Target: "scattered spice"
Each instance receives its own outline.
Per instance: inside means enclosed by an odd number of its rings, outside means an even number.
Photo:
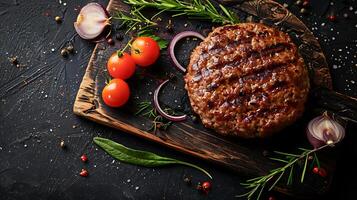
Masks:
[[[18,60],[16,56],[12,57],[10,57],[9,60],[13,65],[18,65]]]
[[[325,178],[323,177],[327,177],[327,171],[323,168],[319,168],[319,173],[318,173],[321,177]]]
[[[312,171],[313,173],[318,175],[324,178],[327,177],[327,172],[324,168],[316,166],[315,166]]]
[[[307,14],[308,12],[309,11],[305,8],[301,8],[300,11],[301,14]]]
[[[89,174],[87,170],[86,169],[82,169],[80,173],[78,174],[83,177],[87,177]]]
[[[190,176],[186,176],[184,177],[184,181],[187,185],[191,185],[192,183],[192,177]]]
[[[107,41],[108,44],[110,45],[114,45],[115,42],[114,41],[112,38],[108,38]]]
[[[67,49],[66,48],[62,48],[64,49],[61,49],[60,53],[62,57],[67,57],[69,53]]]
[[[70,53],[74,53],[74,46],[70,43],[66,48],[66,50]]]
[[[88,160],[87,156],[84,154],[80,157],[80,158],[82,162],[87,162]]]
[[[303,1],[302,6],[304,7],[308,7],[309,6],[309,2],[310,1],[307,0]]]
[[[206,181],[202,183],[202,190],[205,194],[209,194],[208,193],[211,189],[212,188],[211,183],[212,182]]]
[[[273,196],[271,196],[267,199],[270,200],[275,200],[277,199]]]
[[[56,16],[55,19],[55,20],[58,24],[62,23],[62,18],[60,16]]]
[[[299,6],[303,4],[303,1],[301,0],[299,0],[294,3]]]
[[[314,174],[318,174],[319,170],[319,168],[318,167],[314,167],[312,171]]]
[[[169,18],[168,23],[165,28],[166,28],[167,31],[171,33],[174,31],[173,26],[171,19],[170,20]]]
[[[336,21],[336,16],[334,15],[329,15],[327,18],[329,21],[334,22]]]
[[[63,150],[66,146],[64,140],[61,140],[60,142],[60,146]]]

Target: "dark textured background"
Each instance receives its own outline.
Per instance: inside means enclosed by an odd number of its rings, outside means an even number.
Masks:
[[[66,0],[58,1],[38,0],[34,1],[24,0],[0,0],[0,200],[13,199],[216,199],[236,199],[235,195],[245,192],[239,184],[245,178],[219,167],[173,151],[169,149],[94,123],[77,117],[72,112],[73,102],[94,45],[75,36],[73,24],[78,13],[78,8],[89,2],[85,0],[71,1]],[[356,1],[337,1],[331,6],[328,0],[310,0],[312,5],[309,9],[313,14],[301,16],[298,8],[289,1],[291,11],[300,17],[313,31],[319,39],[330,65],[335,91],[357,97],[357,60],[356,56],[357,42],[357,34]],[[182,178],[185,174],[193,176],[193,183],[207,179],[203,174],[192,169],[178,166],[150,169],[129,165],[115,161],[93,145],[92,139],[95,135],[113,139],[128,146],[151,151],[196,163],[210,171],[214,176],[212,192],[206,196],[200,194],[192,187],[186,186]],[[341,152],[337,162],[337,171],[330,194],[324,199],[354,199],[357,186],[357,175],[351,161],[357,159],[357,136],[350,134],[341,147]],[[64,60],[59,54],[59,49],[70,39],[74,39],[76,54]],[[338,22],[332,23],[327,21],[325,15],[335,11],[338,15]],[[88,168],[90,175],[86,179],[77,175],[82,168]],[[9,62],[8,57],[17,56],[21,66],[17,67]],[[88,154],[89,162],[85,164],[78,159],[82,153]],[[63,23],[59,25],[53,20],[56,15],[63,16]],[[63,151],[59,146],[61,138],[66,142],[68,149]],[[343,19],[342,14],[349,13],[349,19]],[[106,5],[107,1],[99,1]]]

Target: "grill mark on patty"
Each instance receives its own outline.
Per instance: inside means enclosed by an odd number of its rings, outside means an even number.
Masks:
[[[264,48],[266,49],[260,50],[252,50],[252,47],[243,49],[243,55],[241,56],[236,56],[236,57],[233,61],[229,61],[225,60],[223,62],[217,63],[211,66],[210,69],[220,69],[226,66],[239,66],[240,64],[244,64],[248,61],[252,59],[256,59],[260,58],[262,59],[266,59],[266,57],[276,53],[280,53],[284,51],[288,51],[292,48],[291,44],[287,43],[281,43],[274,45]]]
[[[276,93],[289,89],[289,85],[284,81],[280,82],[278,81],[270,87],[269,86],[269,90],[258,88],[255,90],[251,92],[246,91],[244,92],[240,92],[232,94],[227,95],[224,101],[210,101],[209,109],[210,108],[215,107],[215,106],[224,104],[226,102],[232,105],[236,106],[240,106],[248,104],[248,102],[252,101],[252,96],[256,97],[255,100],[257,102],[252,102],[249,104],[254,106],[256,103],[257,105],[262,102],[263,98],[269,99],[269,93],[273,92]],[[246,107],[242,108],[247,111],[244,112],[246,112],[250,110],[255,110],[254,108],[250,109]]]
[[[214,41],[215,37],[222,37],[222,40],[228,40],[226,45],[224,42],[220,41],[216,41],[215,46],[214,46],[209,49],[207,48],[203,49],[202,53],[209,54],[216,54],[220,52],[229,53],[229,50],[228,52],[224,51],[228,48],[226,47],[231,48],[236,47],[240,45],[244,46],[246,45],[250,45],[250,44],[253,39],[260,40],[266,40],[269,35],[269,31],[255,33],[257,32],[246,31],[243,38],[243,36],[240,36],[238,40],[230,38],[225,35],[217,33],[209,37]],[[220,38],[219,39],[216,40],[220,40]]]

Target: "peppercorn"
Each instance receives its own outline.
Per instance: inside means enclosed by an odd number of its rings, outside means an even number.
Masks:
[[[61,49],[60,53],[62,57],[67,57],[69,53],[67,49],[66,48],[62,48],[64,49]]]
[[[16,56],[9,58],[9,60],[13,65],[17,65],[18,64],[18,60]]]
[[[65,148],[66,146],[64,140],[61,140],[60,142],[60,146],[61,148]]]
[[[323,168],[319,168],[318,174],[322,177],[323,177],[323,178],[327,176],[327,171]]]
[[[74,51],[74,46],[71,44],[69,44],[66,48],[66,49],[69,53],[73,53]]]
[[[309,6],[309,2],[310,1],[307,0],[303,1],[302,6],[304,7],[308,7]]]
[[[191,185],[192,183],[192,178],[187,176],[185,178],[184,176],[184,181],[187,185]]]
[[[271,196],[267,199],[270,200],[275,200],[277,199],[273,196]]]
[[[80,173],[78,174],[83,177],[87,177],[89,174],[87,170],[86,169],[82,169]]]
[[[56,16],[55,19],[55,20],[58,24],[62,22],[62,18],[60,16]]]
[[[171,20],[168,20],[168,24],[166,26],[166,30],[171,33],[172,31],[173,33],[173,25]]]
[[[114,40],[112,38],[108,38],[107,41],[108,44],[110,45],[114,45]]]
[[[87,162],[88,160],[87,156],[84,154],[80,157],[80,158],[82,162]]]
[[[300,13],[305,14],[309,13],[308,12],[308,10],[304,8],[301,8],[300,11]]]
[[[336,16],[334,15],[329,15],[327,18],[329,21],[334,22],[336,21]]]
[[[202,191],[207,194],[211,189],[211,183],[208,181],[204,181],[206,182],[203,182],[201,186],[202,186]]]
[[[319,172],[319,168],[318,167],[314,167],[312,171],[314,174],[318,174]]]

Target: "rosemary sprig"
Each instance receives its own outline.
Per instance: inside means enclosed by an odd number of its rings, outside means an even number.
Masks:
[[[155,133],[158,129],[165,130],[173,123],[171,121],[167,120],[160,115],[158,115],[155,109],[150,101],[143,101],[139,103],[138,104],[138,109],[135,115],[139,115],[148,117],[148,118],[152,119],[152,124],[148,131],[151,131]],[[170,108],[164,108],[165,112],[167,112],[171,114],[175,114],[175,112]]]
[[[279,182],[285,173],[289,171],[287,182],[287,185],[291,185],[293,182],[293,172],[296,165],[300,160],[304,160],[304,163],[300,180],[301,184],[304,180],[307,169],[308,160],[310,155],[313,155],[313,160],[311,164],[312,165],[316,164],[319,168],[320,164],[317,157],[316,152],[321,150],[331,145],[330,143],[315,149],[311,149],[299,148],[300,151],[302,151],[301,154],[292,154],[283,152],[275,151],[275,153],[285,158],[270,158],[273,160],[281,162],[285,164],[285,165],[279,168],[274,169],[269,172],[269,174],[262,176],[253,178],[246,181],[246,183],[241,183],[247,189],[251,189],[247,193],[240,195],[235,196],[238,197],[245,197],[249,200],[251,199],[257,194],[256,200],[259,200],[262,193],[267,185],[270,181],[275,180],[270,186],[268,190],[272,190]]]
[[[113,19],[122,21],[120,26],[124,26],[128,28],[125,33],[126,34],[131,31],[136,29],[143,30],[153,26],[157,26],[157,23],[146,17],[141,13],[141,9],[144,7],[136,7],[132,9],[131,8],[130,13],[125,13],[121,11],[118,11],[113,18]]]
[[[201,19],[206,19],[216,23],[229,24],[234,24],[239,22],[238,17],[234,13],[223,6],[219,4],[220,11],[218,11],[214,5],[208,0],[194,0],[190,1],[178,0],[153,0],[149,1],[145,0],[125,0],[125,4],[126,3],[135,7],[146,8],[155,8],[163,12],[166,11],[171,11],[177,13],[171,16],[175,17],[183,15],[186,15],[192,18]]]

